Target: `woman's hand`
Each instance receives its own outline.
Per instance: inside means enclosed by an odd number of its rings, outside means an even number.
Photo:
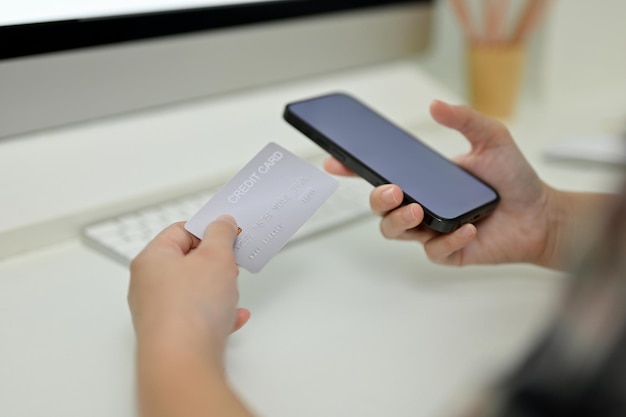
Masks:
[[[170,343],[177,343],[184,347],[187,343],[203,343],[220,362],[228,334],[244,325],[250,315],[248,310],[237,308],[238,297],[237,278],[239,273],[233,251],[233,244],[237,234],[237,227],[232,217],[222,216],[208,226],[202,242],[185,230],[182,223],[177,223],[162,231],[131,263],[131,279],[128,299],[139,343],[146,339],[168,339]]]
[[[251,413],[229,386],[224,374],[223,356],[228,335],[245,324],[251,314],[246,310],[237,308],[238,297],[237,280],[239,270],[234,257],[233,246],[237,233],[237,227],[232,217],[222,216],[208,226],[201,242],[185,230],[182,223],[174,224],[159,234],[131,263],[131,279],[128,299],[137,336],[137,377],[139,412],[141,416],[159,417],[174,416],[204,416],[209,415],[250,417]]]
[[[402,189],[392,184],[376,187],[371,193],[370,202],[373,211],[382,217],[380,224],[381,233],[389,239],[414,240],[422,243],[428,257],[434,262],[451,265],[484,264],[511,262],[527,262],[545,266],[555,267],[559,264],[556,255],[558,230],[554,223],[558,215],[558,193],[541,180],[519,150],[506,127],[500,122],[482,115],[466,106],[454,106],[435,100],[430,107],[432,117],[442,125],[459,131],[471,143],[471,151],[454,159],[458,164],[491,185],[499,192],[501,200],[495,211],[476,225],[466,224],[450,234],[441,234],[420,225],[424,215],[421,205],[415,204],[400,207],[403,197]],[[339,175],[354,175],[334,158],[325,161],[325,168],[328,172]]]

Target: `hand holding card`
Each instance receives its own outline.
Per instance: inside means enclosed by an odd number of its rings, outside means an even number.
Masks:
[[[241,230],[234,246],[235,256],[239,265],[251,272],[259,272],[275,254],[279,252],[296,232],[334,192],[338,186],[338,181],[314,166],[274,143],[269,143],[226,184],[185,224],[185,229],[201,239],[207,225],[222,214],[229,214],[235,218]]]

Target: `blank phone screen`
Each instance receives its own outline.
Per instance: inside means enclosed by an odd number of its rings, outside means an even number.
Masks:
[[[390,122],[368,107],[348,95],[342,94],[334,94],[291,104],[288,110],[310,127],[389,182],[400,186],[406,194],[436,215],[444,219],[454,219],[493,201],[498,198],[496,192],[484,183]]]

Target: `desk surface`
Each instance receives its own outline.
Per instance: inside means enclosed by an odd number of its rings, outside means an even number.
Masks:
[[[377,221],[371,219],[287,248],[256,276],[243,271],[240,277],[241,304],[254,313],[248,325],[232,338],[228,348],[227,370],[235,388],[261,416],[337,416],[356,415],[435,416],[469,388],[476,388],[516,356],[540,328],[552,305],[561,281],[559,274],[526,266],[454,268],[438,267],[426,261],[418,245],[387,241],[377,234]],[[3,341],[0,347],[0,414],[14,416],[133,416],[133,331],[126,303],[128,271],[77,242],[67,243],[5,262],[0,271],[0,329]]]
[[[381,416],[439,416],[512,362],[543,328],[565,279],[560,274],[535,267],[519,265],[488,267],[449,268],[430,264],[417,244],[387,241],[379,235],[375,217],[286,248],[258,275],[242,272],[240,279],[241,305],[251,309],[253,317],[247,326],[231,338],[227,354],[227,372],[235,388],[261,416]],[[262,118],[279,110],[284,102],[346,83],[348,89],[372,103],[445,154],[453,155],[467,146],[456,134],[436,128],[426,117],[430,99],[449,95],[408,61],[369,68],[321,79],[239,94],[218,100],[35,135],[22,142],[2,143],[3,168],[17,174],[19,162],[9,160],[27,156],[37,143],[52,152],[54,142],[44,142],[42,134],[66,147],[79,146],[66,160],[75,163],[88,160],[107,200],[99,202],[93,193],[77,199],[82,185],[73,174],[84,165],[55,170],[56,178],[35,182],[36,173],[28,172],[24,188],[8,192],[16,205],[29,205],[37,193],[54,196],[48,188],[60,178],[68,184],[66,205],[57,196],[49,220],[3,205],[4,245],[9,244],[11,225],[32,225],[36,218],[53,226],[35,231],[55,233],[55,225],[75,209],[78,217],[98,204],[111,205],[133,192],[166,196],[177,181],[187,186],[243,164],[250,155],[236,155],[243,144],[254,150],[279,135],[279,142],[299,153],[309,152],[308,143],[275,126],[276,120],[264,124]],[[0,267],[0,416],[134,416],[133,381],[134,337],[126,302],[128,270],[83,245],[77,237],[61,233],[64,241],[5,259]],[[612,190],[620,173],[609,167],[546,163],[541,156],[542,145],[567,136],[598,133],[625,108],[625,97],[583,106],[545,109],[535,105],[526,107],[510,125],[523,150],[544,178],[557,187]],[[175,161],[174,168],[191,167],[183,174],[138,177],[117,191],[106,180],[106,165],[114,155],[104,152],[100,164],[93,152],[105,149],[105,137],[116,132],[139,136],[137,146],[120,158],[124,165],[139,155],[145,173],[157,175],[170,160],[167,153],[188,154],[188,165]],[[198,146],[206,135],[207,119],[233,139],[219,146],[201,145],[202,155],[185,150],[184,146]],[[161,150],[145,158],[150,133]],[[164,139],[174,131],[182,139],[173,146]],[[233,117],[253,114],[247,127]],[[199,169],[196,162],[208,157],[211,168]],[[123,175],[114,172],[112,183],[119,184]],[[112,136],[112,145],[122,146],[123,140]],[[38,155],[37,159],[48,169],[51,165]],[[91,147],[78,140],[92,140]],[[232,157],[230,167],[222,161]]]

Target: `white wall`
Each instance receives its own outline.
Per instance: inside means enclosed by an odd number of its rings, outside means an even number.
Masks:
[[[529,40],[529,46],[522,99],[531,100],[539,99],[547,103],[556,103],[565,100],[604,94],[626,84],[626,2],[622,0],[556,0],[545,21]],[[451,89],[462,97],[466,97],[465,62],[465,42],[456,19],[452,13],[447,0],[438,0],[435,8],[433,40],[429,51],[419,60],[425,69],[447,84]],[[475,10],[479,4],[479,0],[468,0]],[[521,1],[511,2],[519,7]]]
[[[557,98],[580,99],[588,95],[600,95],[613,92],[617,88],[623,88],[626,82],[626,2],[622,0],[601,0],[597,1],[577,0],[562,0],[557,3],[547,28],[545,53],[542,64],[544,71],[542,88],[549,100],[556,101]]]

